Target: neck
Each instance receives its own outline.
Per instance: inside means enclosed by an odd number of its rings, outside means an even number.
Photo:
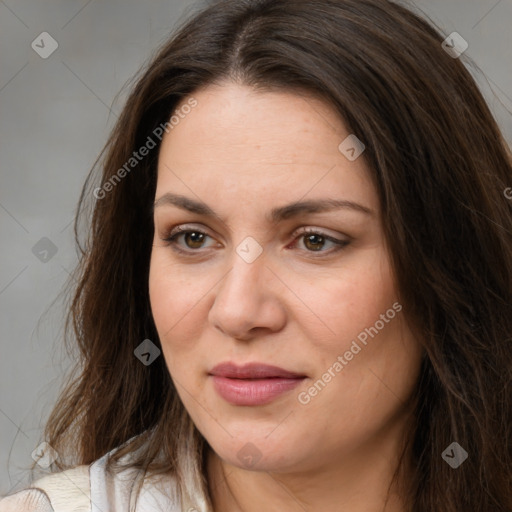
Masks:
[[[215,512],[275,512],[287,511],[294,512],[316,511],[331,512],[347,511],[354,512],[406,512],[402,492],[398,490],[398,482],[392,482],[403,449],[404,429],[395,425],[395,428],[350,451],[345,450],[331,455],[329,462],[321,466],[308,467],[301,471],[285,472],[263,471],[252,471],[233,465],[222,459],[210,448],[208,455],[208,476],[210,491]],[[408,451],[404,456],[401,478],[405,475],[411,475],[412,466]]]

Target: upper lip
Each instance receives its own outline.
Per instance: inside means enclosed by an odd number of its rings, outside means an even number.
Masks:
[[[228,378],[247,379],[270,378],[274,377],[287,378],[300,378],[305,377],[305,375],[289,371],[279,367],[255,362],[239,366],[231,362],[225,362],[217,365],[208,373],[211,375],[220,376]]]

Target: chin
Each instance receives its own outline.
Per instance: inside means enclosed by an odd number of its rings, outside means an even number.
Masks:
[[[272,441],[263,437],[251,436],[246,434],[243,438],[238,438],[228,445],[217,446],[210,444],[214,449],[218,456],[231,465],[245,470],[256,471],[285,472],[291,470],[296,470],[301,464],[295,448],[283,446],[282,440],[277,437]]]

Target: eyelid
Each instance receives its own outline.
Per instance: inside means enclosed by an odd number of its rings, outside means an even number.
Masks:
[[[177,234],[182,232],[195,231],[202,233],[213,238],[215,238],[209,234],[208,230],[202,227],[198,227],[190,224],[181,224],[174,227],[167,231],[165,235],[164,234],[165,238],[169,238]]]
[[[332,231],[327,229],[313,226],[307,226],[305,227],[301,227],[296,230],[295,229],[291,236],[297,236],[301,234],[305,234],[309,233],[316,234],[320,234],[324,237],[330,239],[334,239],[340,241],[350,241],[350,237],[346,235],[340,234],[332,234]],[[338,238],[339,237],[345,237],[346,240]]]
[[[325,251],[304,251],[312,255],[313,258],[317,257],[319,258],[323,256],[327,257],[338,253],[351,243],[352,239],[347,237],[349,239],[337,238],[337,236],[332,236],[326,232],[323,228],[307,227],[300,227],[299,230],[295,230],[292,236],[294,245],[300,238],[308,234],[312,234],[319,235],[326,240],[336,245],[335,247]],[[318,253],[318,257],[314,255]]]
[[[201,251],[201,249],[194,250],[192,249],[184,249],[180,248],[176,242],[171,239],[176,239],[180,234],[194,231],[205,235],[213,239],[215,238],[207,232],[206,228],[200,227],[200,228],[193,225],[187,224],[181,224],[172,228],[165,230],[163,236],[160,238],[170,246],[175,251],[181,253],[189,255],[199,254]]]
[[[351,239],[349,236],[341,234],[333,234],[326,228],[311,226],[305,226],[295,229],[291,236],[297,236],[300,234],[307,233],[320,234],[327,238],[331,237],[336,240],[349,242]],[[192,224],[180,224],[180,225],[164,230],[164,238],[169,238],[180,232],[187,231],[191,231],[195,230],[201,233],[203,233],[213,238],[215,237],[210,234],[206,228]],[[341,240],[336,237],[346,237],[346,240]]]
[[[304,250],[300,251],[310,254],[312,258],[316,258],[327,257],[339,252],[352,242],[352,238],[344,235],[347,239],[329,235],[324,228],[318,228],[311,226],[303,226],[293,231],[292,236],[293,239],[291,244],[296,244],[301,237],[310,234],[318,235],[334,244],[335,247],[325,251],[312,251]],[[182,249],[175,241],[178,236],[183,233],[196,232],[203,234],[213,239],[215,238],[207,232],[208,230],[188,224],[182,224],[167,230],[161,239],[169,245],[176,252],[191,256],[198,256],[202,253],[204,253],[204,249]]]

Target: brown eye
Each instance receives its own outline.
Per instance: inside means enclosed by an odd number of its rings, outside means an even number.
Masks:
[[[170,232],[169,236],[161,239],[166,242],[177,252],[191,256],[195,253],[201,253],[200,249],[204,247],[205,239],[211,237],[206,233],[198,229],[192,228],[188,229],[179,227]],[[337,239],[318,231],[310,230],[303,230],[295,239],[295,241],[304,240],[304,251],[308,253],[318,253],[318,257],[326,256],[341,250],[351,242]],[[323,250],[326,244],[330,244],[335,247],[329,250]],[[182,236],[184,244],[179,241]]]
[[[303,235],[304,237],[305,242],[305,246],[309,249],[316,251],[320,250],[324,245],[326,240],[322,235],[316,234],[306,234],[308,235]]]
[[[173,230],[172,230],[168,237],[162,238],[162,240],[168,243],[175,251],[186,253],[188,248],[192,252],[197,252],[196,249],[200,249],[204,243],[206,237],[210,236],[206,233],[197,229],[190,229],[178,228]],[[178,240],[182,236],[185,244],[185,249],[182,249]]]
[[[311,229],[307,229],[300,232],[296,240],[303,240],[306,252],[314,252],[319,253],[320,257],[324,255],[331,254],[340,250],[341,250],[351,242],[337,239],[323,233]],[[333,250],[322,250],[327,242],[334,245]]]
[[[204,241],[205,234],[201,232],[197,231],[186,231],[186,232],[179,234],[184,236],[184,240],[187,247],[192,248],[199,248]]]

